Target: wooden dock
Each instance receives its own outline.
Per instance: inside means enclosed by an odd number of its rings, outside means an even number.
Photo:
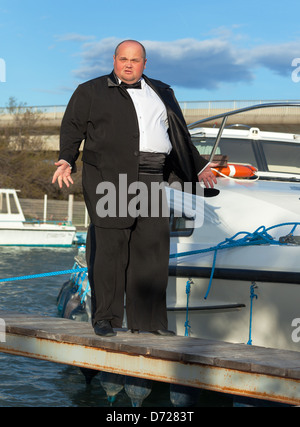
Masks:
[[[133,334],[129,331],[119,330],[116,337],[104,338],[96,336],[90,324],[65,319],[0,311],[0,318],[5,326],[5,333],[2,328],[0,343],[0,352],[47,360],[54,362],[166,382],[191,386],[198,388],[300,406],[300,352],[287,351],[201,339],[185,337],[160,337],[149,333]]]

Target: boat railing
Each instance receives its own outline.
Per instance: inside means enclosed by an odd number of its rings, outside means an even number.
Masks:
[[[38,225],[45,224],[69,226],[72,226],[72,222],[67,220],[50,220],[30,219],[22,222],[25,225]]]
[[[209,118],[202,119],[188,125],[188,128],[191,129],[198,127],[203,124],[211,121],[215,121],[222,118],[222,121],[212,150],[210,156],[210,161],[212,161],[216,152],[218,146],[224,129],[225,129],[228,118],[234,115],[251,112],[251,111],[269,108],[300,107],[300,101],[294,101],[296,102],[290,101],[292,102],[278,102],[259,104],[254,105],[230,111],[223,112],[223,113],[208,117]]]
[[[55,220],[57,221],[49,220],[31,219],[23,221],[17,220],[3,219],[2,221],[0,218],[0,223],[21,223],[26,226],[35,225],[40,225],[44,224],[51,225],[68,226],[72,226],[73,225],[71,221],[65,220]]]

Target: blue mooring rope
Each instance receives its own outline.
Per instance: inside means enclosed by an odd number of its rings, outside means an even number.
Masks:
[[[191,328],[191,326],[189,322],[189,300],[191,289],[192,280],[188,280],[186,284],[187,303],[186,314],[185,329],[185,336],[187,337],[189,334],[189,328]]]
[[[252,327],[253,309],[253,300],[258,298],[258,295],[255,294],[254,289],[258,288],[257,287],[257,285],[253,282],[250,288],[250,313],[249,332],[249,339],[247,343],[247,345],[252,345]]]
[[[6,282],[22,280],[26,280],[31,279],[48,277],[62,275],[78,273],[83,272],[87,272],[87,268],[79,268],[75,269],[72,269],[60,271],[45,273],[35,274],[33,275],[21,276],[9,278],[0,279],[0,282]]]

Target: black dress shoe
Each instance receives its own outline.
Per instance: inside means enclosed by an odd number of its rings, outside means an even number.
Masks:
[[[94,327],[94,331],[96,335],[108,337],[113,336],[117,335],[116,334],[111,326],[110,321],[108,320],[101,320],[97,322]]]
[[[161,330],[152,331],[153,334],[161,336],[174,336],[176,335],[175,332],[169,330],[163,329],[159,329]]]

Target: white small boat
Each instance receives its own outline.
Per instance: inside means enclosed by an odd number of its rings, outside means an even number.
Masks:
[[[15,189],[0,189],[0,246],[48,246],[71,247],[74,241],[76,232],[76,228],[64,221],[57,223],[52,223],[41,221],[26,221]]]
[[[191,127],[190,132],[200,152],[210,156],[228,154],[231,167],[250,163],[258,170],[249,178],[219,175],[216,189],[206,192],[206,197],[199,198],[200,202],[192,204],[197,196],[186,196],[185,204],[190,197],[189,208],[182,214],[181,194],[172,189],[171,208],[171,243],[167,300],[169,328],[182,335],[300,351],[300,139],[300,135],[269,132],[262,132],[256,128],[243,129],[225,129],[226,117],[234,112],[229,112],[211,119],[224,118],[220,128],[204,128],[200,122]],[[87,278],[77,279],[78,292],[81,296],[81,301],[86,303],[86,313],[90,315],[90,297]],[[84,256],[80,253],[75,262],[80,267],[86,266]],[[229,168],[228,175],[235,175],[233,168]],[[250,109],[266,107],[261,105]],[[198,206],[194,212],[192,206]]]

